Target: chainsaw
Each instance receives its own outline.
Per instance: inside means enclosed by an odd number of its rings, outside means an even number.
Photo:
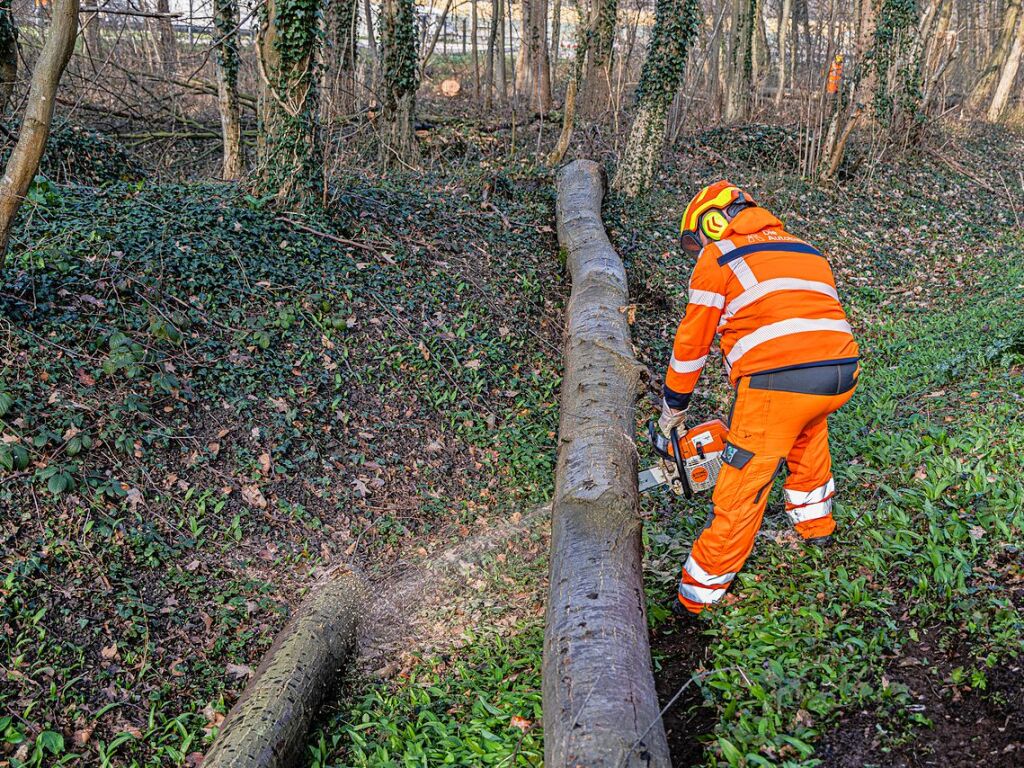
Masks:
[[[659,434],[654,421],[648,422],[648,433],[651,444],[660,458],[657,464],[639,473],[638,477],[639,489],[642,493],[666,484],[675,494],[691,498],[695,492],[702,492],[714,488],[723,462],[722,458],[728,431],[726,425],[718,418],[688,429],[682,437],[674,427],[669,437]]]

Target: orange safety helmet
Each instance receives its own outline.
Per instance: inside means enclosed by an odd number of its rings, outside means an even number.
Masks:
[[[700,232],[713,241],[720,240],[729,221],[744,208],[757,205],[751,195],[727,181],[723,180],[703,188],[690,202],[684,213],[680,227],[680,245],[685,252],[692,255],[698,254],[702,248]]]

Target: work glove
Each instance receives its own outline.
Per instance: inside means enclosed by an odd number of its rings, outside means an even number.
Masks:
[[[665,437],[671,439],[671,432],[674,427],[680,432],[685,431],[684,423],[685,411],[672,409],[663,398],[662,403],[662,411],[658,423],[660,430]]]

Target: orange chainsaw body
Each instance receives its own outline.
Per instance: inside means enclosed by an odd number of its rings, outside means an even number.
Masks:
[[[661,467],[643,474],[651,478],[642,484],[641,490],[667,483],[675,494],[690,496],[695,492],[701,492],[714,488],[722,463],[722,458],[728,436],[728,428],[721,419],[714,419],[690,428],[682,436],[673,432],[674,440],[657,433],[652,422],[649,428],[652,445],[661,458]],[[675,456],[674,444],[678,445],[680,457]]]

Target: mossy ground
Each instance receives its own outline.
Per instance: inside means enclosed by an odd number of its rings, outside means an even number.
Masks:
[[[566,290],[554,238],[551,178],[519,166],[391,182],[350,179],[328,215],[301,223],[331,237],[310,233],[224,186],[119,184],[99,190],[42,183],[34,189],[0,293],[3,316],[0,625],[0,765],[192,765],[269,642],[321,568],[349,562],[381,586],[472,537],[527,515],[551,493],[562,311]],[[830,256],[864,352],[864,379],[856,399],[832,422],[841,530],[839,546],[820,554],[802,550],[774,510],[734,598],[687,647],[703,676],[687,704],[706,708],[680,744],[712,764],[830,764],[844,734],[872,730],[864,763],[889,764],[909,745],[942,746],[924,736],[939,702],[977,701],[1011,713],[1008,681],[1019,684],[1024,340],[1019,191],[996,192],[1024,158],[1020,136],[971,130],[955,136],[955,149],[872,170],[827,191],[761,165],[723,168],[720,155],[691,150],[668,163],[655,193],[640,207],[609,201],[605,220],[631,275],[638,354],[659,377],[682,304],[689,265],[674,248],[679,206],[697,184],[725,172]],[[431,604],[395,663],[360,671],[310,740],[310,765],[540,765],[542,751],[539,674],[546,540],[541,515],[518,534],[495,537],[464,569],[450,600]],[[650,615],[657,648],[675,629],[662,608],[707,505],[650,496],[645,502]],[[714,361],[692,408],[695,418],[725,412],[730,394]],[[1020,740],[1020,718],[1008,729],[1000,750]]]

